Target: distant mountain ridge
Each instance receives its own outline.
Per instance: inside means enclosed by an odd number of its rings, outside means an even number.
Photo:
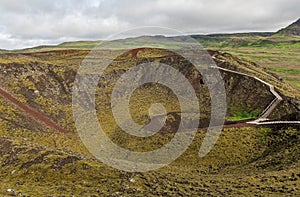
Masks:
[[[257,32],[235,33],[226,33],[210,34],[206,35],[202,34],[195,34],[190,36],[195,39],[199,42],[205,47],[211,48],[226,46],[236,47],[253,45],[258,46],[274,42],[285,42],[292,43],[299,42],[300,38],[300,21],[300,17],[299,19],[285,28],[283,28],[276,32]],[[15,50],[1,50],[0,48],[0,53],[12,53],[33,52],[37,52],[59,50],[90,50],[99,45],[99,44],[104,41],[100,40],[89,41],[88,40],[84,41],[76,41],[66,42],[56,45],[47,45]],[[179,43],[186,39],[186,36],[176,36],[173,38],[175,43],[180,45]],[[143,42],[151,43],[152,36],[141,36],[137,38],[141,38]],[[131,42],[133,38],[127,38],[122,40],[129,46],[137,44]],[[155,36],[156,40],[159,36]],[[160,35],[163,39],[165,37]],[[134,39],[136,41],[140,39]]]
[[[286,35],[289,36],[300,36],[300,17],[299,19],[290,25],[285,28],[282,29],[277,32],[276,34]]]

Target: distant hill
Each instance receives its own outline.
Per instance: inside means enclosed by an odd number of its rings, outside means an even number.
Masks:
[[[276,34],[290,36],[300,36],[300,17],[298,20],[285,28],[282,29],[277,32]]]
[[[56,45],[43,45],[30,48],[28,48],[17,50],[12,50],[8,52],[11,52],[15,53],[19,53],[30,52],[28,53],[35,52],[52,51],[59,50],[88,50],[92,49],[101,43],[101,41],[74,41],[72,42],[66,42]],[[1,49],[0,52],[1,54]],[[7,52],[9,51],[5,51]]]
[[[281,43],[290,45],[299,43],[300,37],[300,17],[297,21],[286,27],[276,32],[260,32],[238,33],[230,33],[202,35],[189,35],[200,43],[206,48],[219,50],[222,48],[232,47],[267,46],[276,44],[276,46]],[[58,45],[51,45],[39,46],[17,50],[0,50],[0,53],[26,53],[47,51],[64,50],[90,50],[99,45],[103,41],[99,40],[94,41],[81,41],[65,42]],[[156,35],[158,36],[141,36],[134,39],[130,38],[122,39],[124,46],[132,47],[139,44],[147,44],[152,43],[153,39],[157,40],[158,38],[162,38],[162,43],[156,47],[164,46],[163,40],[164,36]],[[183,40],[186,40],[187,36],[177,36],[173,38],[174,40],[174,46],[180,46]],[[109,48],[115,48],[114,42],[110,42]],[[167,40],[170,41],[170,38]]]

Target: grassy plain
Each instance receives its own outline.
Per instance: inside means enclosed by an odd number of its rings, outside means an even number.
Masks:
[[[288,82],[289,82],[293,85],[300,90],[300,75],[299,71],[300,67],[300,37],[298,36],[290,37],[292,36],[277,35],[269,36],[271,35],[263,36],[264,35],[257,36],[250,34],[242,34],[222,35],[216,36],[212,39],[207,40],[205,37],[195,37],[205,48],[217,50],[230,53],[237,56],[241,58],[247,59],[257,63],[261,66],[278,75]]]

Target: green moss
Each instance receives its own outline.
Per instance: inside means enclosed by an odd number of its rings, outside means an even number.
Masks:
[[[233,116],[227,118],[227,120],[232,121],[246,120],[249,119],[253,118],[257,118],[260,113],[258,110],[253,111],[249,112],[243,110],[241,111],[234,111],[233,114],[234,112]]]

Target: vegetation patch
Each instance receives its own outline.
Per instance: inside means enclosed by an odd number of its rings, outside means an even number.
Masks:
[[[295,75],[300,74],[300,69],[290,69],[276,68],[269,68],[268,70],[272,72],[274,72],[282,74],[290,74]]]
[[[252,110],[244,106],[231,106],[230,109],[231,116],[228,117],[227,120],[232,121],[247,120],[245,119],[257,118],[261,112],[260,110]]]

